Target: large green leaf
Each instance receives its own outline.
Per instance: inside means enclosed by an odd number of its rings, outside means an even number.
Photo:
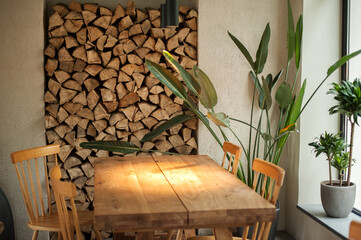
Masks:
[[[301,56],[302,41],[303,27],[303,17],[301,14],[298,20],[295,35],[295,60],[296,68],[299,69],[300,60]]]
[[[279,87],[277,90],[275,97],[276,101],[277,101],[281,109],[283,109],[287,107],[292,101],[292,91],[289,85],[285,82],[283,82]]]
[[[264,99],[261,106],[262,106],[261,109],[265,109],[269,110],[271,107],[272,103],[272,99],[270,91],[267,83],[265,79],[262,76],[262,82],[263,86],[262,87],[264,95]]]
[[[241,42],[228,31],[228,34],[233,41],[242,53],[249,63],[254,71],[255,71],[255,64],[249,52]]]
[[[180,74],[186,85],[190,91],[192,91],[197,97],[201,92],[201,88],[197,81],[193,78],[194,77],[178,63],[173,57],[170,53],[164,50],[163,53],[163,54],[165,57],[173,66]]]
[[[218,100],[216,91],[212,83],[208,77],[199,67],[195,66],[193,66],[192,70],[195,78],[199,84],[201,88],[201,92],[198,97],[202,105],[208,109],[212,109],[217,103]]]
[[[268,53],[268,48],[270,37],[271,30],[270,29],[269,23],[268,23],[265,28],[257,51],[255,65],[255,72],[256,74],[260,74],[262,72],[267,59]]]
[[[141,151],[141,148],[138,147],[134,144],[129,142],[121,141],[92,141],[90,142],[84,142],[80,144],[81,147],[91,149],[96,149],[108,151],[121,153],[128,154]]]
[[[294,103],[290,109],[290,113],[286,122],[286,126],[288,126],[296,122],[298,117],[299,117],[302,104],[304,94],[306,86],[306,78],[303,83],[299,93]]]
[[[275,77],[272,81],[272,86],[274,86],[280,78],[280,77],[282,74],[283,73],[283,69],[280,70],[280,71]]]
[[[149,60],[146,60],[146,65],[148,68],[158,80],[168,87],[174,94],[184,100],[185,100],[187,96],[186,91],[181,82],[168,70],[158,64],[153,62]]]
[[[292,10],[289,0],[288,1],[288,25],[287,40],[288,58],[288,62],[290,62],[292,58],[294,53],[295,43],[295,37],[294,24]]]
[[[360,54],[361,53],[361,49],[359,50],[354,52],[348,55],[344,56],[340,59],[328,69],[327,73],[327,77],[329,76],[336,70],[345,63],[352,58]]]
[[[263,109],[264,96],[264,92],[263,91],[262,86],[259,81],[258,77],[254,75],[254,74],[252,71],[250,72],[251,78],[253,81],[255,85],[257,91],[259,95],[258,101],[259,105],[260,108]]]
[[[228,117],[225,113],[221,112],[217,113],[208,112],[207,117],[213,121],[217,126],[228,127],[230,126],[230,121]]]
[[[196,118],[186,114],[184,115],[180,115],[173,118],[162,124],[157,128],[145,135],[141,140],[142,142],[146,142],[149,141],[174,126],[187,121],[191,119]]]

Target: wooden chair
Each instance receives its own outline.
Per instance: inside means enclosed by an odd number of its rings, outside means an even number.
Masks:
[[[26,208],[29,218],[28,227],[34,231],[33,233],[32,240],[37,239],[38,233],[40,231],[45,231],[60,232],[60,226],[57,213],[52,212],[51,207],[51,200],[46,157],[53,156],[55,160],[55,164],[57,165],[57,155],[60,151],[60,145],[48,145],[24,150],[11,153],[11,160],[15,167]],[[39,167],[42,161],[44,166],[45,174],[46,195],[47,199],[48,211],[46,210],[46,206],[44,203],[43,190],[41,184],[44,179],[40,180]]]
[[[285,172],[282,168],[269,162],[256,158],[253,162],[253,169],[255,173],[252,189],[255,190],[258,184],[261,187],[259,192],[261,196],[271,203],[275,205],[276,201],[277,201],[280,189],[283,183]],[[253,226],[252,240],[267,240],[272,222],[257,222]],[[197,236],[186,239],[189,240],[215,240],[214,236]],[[237,237],[233,237],[233,240],[238,240],[247,239],[248,234],[249,230],[249,226],[245,226],[244,229],[242,238]],[[268,186],[269,194],[266,190]]]
[[[236,176],[237,174],[239,163],[242,151],[241,147],[232,143],[225,141],[223,145],[223,149],[224,153],[222,163],[222,165],[220,166],[224,167],[226,160],[227,154],[230,154],[230,157],[228,166],[227,170],[230,171],[231,171],[232,174]],[[232,171],[231,169],[232,166]]]
[[[50,171],[50,179],[52,187],[54,192],[60,225],[61,227],[62,236],[64,240],[74,240],[74,227],[75,227],[77,239],[79,240],[83,240],[83,235],[82,235],[80,226],[92,224],[93,220],[93,212],[89,211],[83,211],[78,213],[76,209],[75,202],[74,198],[77,196],[76,187],[73,183],[69,182],[65,182],[61,181],[61,171],[59,166],[54,166]],[[69,198],[72,216],[72,219],[70,216],[70,210],[68,213],[67,205],[65,199],[65,197]],[[101,240],[102,238],[98,230],[93,229],[97,240]]]
[[[228,154],[230,158],[229,159],[228,164],[227,171],[231,172],[232,174],[236,176],[238,171],[239,163],[242,151],[241,147],[232,143],[225,141],[223,144],[223,149],[224,153],[222,162],[221,166],[225,168],[226,159]],[[187,229],[188,230],[184,230],[185,238],[188,239],[195,237],[195,230]],[[183,234],[183,230],[181,229],[177,231],[176,240],[181,240]],[[177,230],[170,230],[166,240],[170,240],[172,236],[176,231]]]
[[[361,240],[361,222],[358,222],[353,220],[350,225],[349,234],[349,239],[352,240]]]

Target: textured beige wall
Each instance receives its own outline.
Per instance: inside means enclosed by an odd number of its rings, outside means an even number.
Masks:
[[[0,16],[0,82],[1,86],[0,91],[0,134],[0,186],[8,197],[11,205],[14,217],[16,234],[16,239],[30,239],[31,233],[26,224],[28,219],[22,197],[19,185],[14,168],[10,160],[10,152],[45,144],[45,139],[44,135],[45,129],[43,118],[44,114],[44,105],[43,98],[44,88],[43,55],[44,34],[43,27],[43,0],[18,0],[16,1],[1,1]]]

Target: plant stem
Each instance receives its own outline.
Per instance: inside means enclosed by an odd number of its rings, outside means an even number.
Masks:
[[[330,186],[332,186],[332,176],[331,165],[331,161],[332,157],[330,157],[332,156],[328,157],[329,165],[329,174],[330,182]]]
[[[290,61],[288,61],[287,64],[285,78],[284,82],[287,82],[288,78],[289,67],[290,65]]]
[[[351,125],[351,133],[350,146],[349,163],[348,170],[347,181],[347,185],[350,186],[351,169],[352,163],[352,154],[353,148],[354,132],[355,122],[352,122],[350,119]]]
[[[331,75],[329,75],[324,78],[324,79],[318,86],[314,91],[311,96],[310,96],[305,104],[302,108],[297,117],[295,121],[296,122],[299,117],[306,107],[310,101],[316,93],[318,90],[328,78]]]
[[[249,149],[247,158],[248,162],[247,170],[248,176],[248,185],[252,182],[250,178],[251,172],[251,162],[250,158],[251,144],[252,133],[253,119],[254,103],[255,101],[256,85],[254,85],[253,95],[252,102],[251,110],[250,123],[249,138],[249,142],[248,149]],[[258,75],[256,75],[256,78],[258,78]]]
[[[257,154],[258,156],[259,143],[260,142],[256,140],[261,137],[259,136],[261,135],[259,130],[261,125],[263,115],[263,111],[262,109],[259,120],[257,127],[257,130],[254,141],[254,144],[252,159],[254,159],[256,155],[256,151],[257,149]]]
[[[293,85],[291,90],[292,90],[293,93],[294,89],[297,79],[299,71],[299,68],[297,68],[294,80]]]
[[[230,130],[239,142],[241,145],[244,151],[246,152],[246,149],[245,149],[243,144],[234,131],[229,127]],[[241,172],[239,175],[242,174],[242,176],[241,180],[247,184],[245,181],[245,175],[243,167],[241,163],[240,162]],[[242,179],[243,177],[243,181]]]
[[[254,127],[250,124],[241,120],[234,118],[229,117],[230,120],[239,122],[251,127],[252,128],[257,131],[258,131],[258,129]]]

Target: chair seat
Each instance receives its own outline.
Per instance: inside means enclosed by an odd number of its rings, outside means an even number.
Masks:
[[[28,223],[28,227],[34,230],[46,231],[59,232],[61,231],[58,213],[56,212],[51,214],[47,214],[44,216],[39,217],[39,218],[32,222],[30,220]],[[91,211],[77,211],[80,225],[87,225],[92,223],[93,221],[93,212]],[[71,223],[72,221],[72,212],[68,210],[68,213],[70,217]]]

